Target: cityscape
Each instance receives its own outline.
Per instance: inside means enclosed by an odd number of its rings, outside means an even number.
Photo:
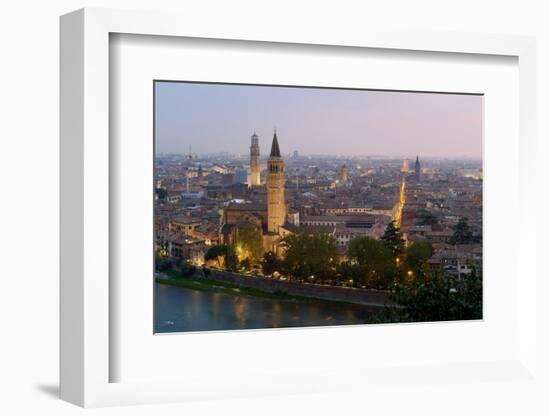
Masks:
[[[318,111],[325,112],[333,104],[346,106],[347,93],[355,104],[381,92],[254,86],[242,86],[164,82],[156,84],[155,143],[155,332],[172,332],[462,320],[482,319],[482,206],[483,173],[481,153],[481,96],[432,95],[438,112],[432,115],[444,119],[441,108],[448,108],[451,154],[445,154],[445,132],[438,128],[439,139],[416,140],[421,152],[408,153],[416,147],[414,138],[397,148],[399,141],[387,137],[376,142],[378,147],[372,155],[360,136],[350,139],[355,145],[349,152],[345,137],[336,137],[331,143],[320,137],[326,130],[316,133],[319,137],[300,137],[305,131],[292,131],[294,108],[285,119],[283,110],[291,102],[316,93]],[[267,135],[259,134],[252,125],[239,141],[212,137],[207,145],[197,132],[228,119],[227,115],[243,102],[242,88],[268,95],[289,92],[298,98],[279,99],[282,108]],[[187,123],[177,124],[186,117],[174,111],[175,125],[163,131],[162,119],[170,125],[163,106],[161,88],[171,93],[166,105],[174,109],[175,88],[184,96],[188,87],[203,98],[203,106],[195,106]],[[235,101],[209,107],[208,97],[222,88],[224,97],[235,95]],[[471,123],[470,129],[459,129],[470,136],[462,148],[455,137],[457,126]],[[425,93],[382,92],[391,112],[391,97],[421,96]],[[430,131],[430,119],[419,113],[418,104],[413,110],[422,121],[417,130]],[[466,115],[453,100],[469,99],[473,107]],[[346,132],[350,117],[343,121],[336,116],[328,121]],[[206,123],[192,124],[192,114],[204,109]],[[400,135],[415,137],[406,127]]]

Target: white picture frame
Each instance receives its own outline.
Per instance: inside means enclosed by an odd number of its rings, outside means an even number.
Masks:
[[[109,37],[112,33],[271,42],[342,47],[375,48],[452,53],[500,55],[517,57],[519,66],[520,212],[526,214],[535,200],[535,189],[531,179],[535,168],[535,43],[533,38],[503,35],[448,33],[382,32],[369,29],[330,35],[323,31],[281,30],[274,23],[236,31],[232,23],[221,20],[210,26],[189,16],[175,14],[94,9],[83,9],[61,17],[61,340],[61,398],[82,407],[177,401],[214,397],[237,397],[250,395],[330,391],[349,388],[341,379],[348,377],[356,383],[368,384],[405,376],[396,369],[370,369],[369,373],[347,369],[330,369],[331,376],[322,382],[316,381],[315,374],[271,374],[270,380],[233,380],[222,374],[217,384],[205,377],[186,381],[110,382],[110,363],[117,358],[110,349],[110,283],[109,234],[110,220],[109,194],[110,184],[109,132]],[[435,373],[451,378],[478,382],[481,378],[471,375],[477,371],[519,381],[536,377],[536,275],[534,253],[527,244],[519,244],[518,260],[525,274],[519,284],[517,297],[518,345],[516,356],[498,362],[442,363],[438,366],[419,366],[415,374],[422,380],[433,379]],[[519,232],[520,241],[536,241],[533,215],[523,215]]]

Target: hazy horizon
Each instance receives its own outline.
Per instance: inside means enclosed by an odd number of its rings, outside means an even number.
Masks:
[[[299,153],[299,158],[332,158],[349,160],[360,159],[368,159],[384,161],[385,160],[391,161],[406,159],[412,160],[414,162],[416,155],[403,156],[391,155],[347,155],[330,153],[322,154]],[[446,156],[428,156],[418,155],[420,160],[436,161],[434,160],[463,161],[482,161],[482,157],[476,157],[458,156],[454,157]],[[205,153],[192,152],[193,157],[197,156],[202,157],[209,157],[214,156],[218,157],[223,155],[249,158],[248,148],[247,151],[242,153],[221,151]],[[155,157],[180,156],[184,158],[188,158],[189,152],[158,152],[157,150]],[[266,162],[269,157],[269,149],[267,149],[267,153],[260,153],[260,159]],[[289,152],[281,152],[282,156],[292,158],[293,154]]]
[[[250,137],[255,131],[259,138],[262,155],[268,155],[275,126],[282,154],[292,154],[295,149],[303,156],[316,156],[331,155],[345,157],[413,158],[418,154],[421,158],[482,159],[482,96],[475,95],[288,87],[171,82],[155,82],[155,146],[157,154],[187,154],[191,144],[193,154],[217,154],[221,152],[243,155],[249,153]]]

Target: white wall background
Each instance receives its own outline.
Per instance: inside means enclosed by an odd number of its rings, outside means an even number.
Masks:
[[[540,202],[532,210],[540,210],[539,267],[545,266],[542,237],[550,234],[543,214],[548,211],[548,168],[542,166],[548,158],[550,130],[550,14],[545,8],[547,1],[466,0],[456,1],[427,0],[361,1],[222,1],[104,0],[75,1],[63,0],[9,0],[0,5],[0,172],[2,196],[0,203],[0,302],[1,331],[0,354],[0,413],[10,415],[40,413],[62,415],[78,413],[82,410],[56,399],[58,380],[58,49],[58,16],[81,7],[105,7],[174,10],[206,16],[217,14],[229,19],[236,15],[248,15],[252,23],[259,15],[276,20],[283,31],[287,25],[298,25],[306,30],[311,25],[326,27],[326,31],[337,31],[342,28],[372,26],[428,28],[444,30],[536,35],[538,44],[538,92],[539,174]],[[462,384],[422,386],[414,389],[389,386],[375,397],[367,391],[360,397],[342,393],[326,395],[253,399],[92,410],[100,414],[210,414],[268,415],[291,414],[457,414],[550,414],[543,390],[503,383],[482,386]],[[542,318],[539,324],[542,350],[547,354],[540,354],[541,365],[548,371],[549,331],[549,310],[543,294],[550,293],[550,283],[543,281],[538,288]]]

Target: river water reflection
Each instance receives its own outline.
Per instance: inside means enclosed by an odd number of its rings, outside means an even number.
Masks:
[[[155,300],[155,332],[176,332],[245,329],[293,327],[353,324],[361,324],[365,322],[367,317],[380,309],[357,305],[326,302],[307,302],[284,300],[277,300],[195,290],[156,283]]]

